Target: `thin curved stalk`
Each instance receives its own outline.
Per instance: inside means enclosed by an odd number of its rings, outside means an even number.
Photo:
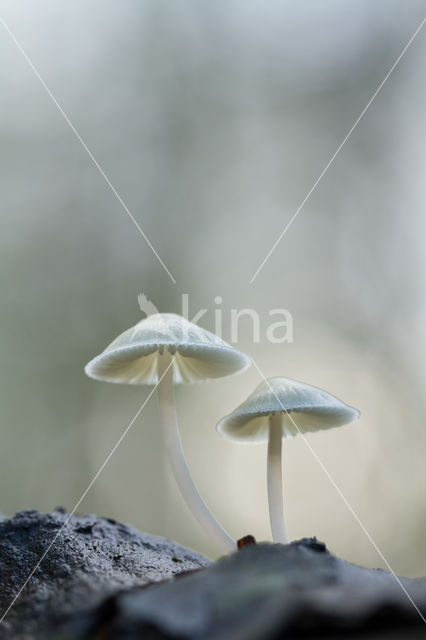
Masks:
[[[286,528],[283,504],[282,475],[282,429],[281,422],[282,418],[280,412],[276,412],[269,417],[269,435],[267,461],[267,479],[269,510],[271,529],[274,542],[279,543],[287,544],[289,540]]]
[[[173,361],[171,355],[165,350],[163,354],[158,356],[158,385],[160,412],[166,450],[174,477],[182,495],[195,518],[206,531],[227,552],[236,551],[236,542],[222,527],[211,513],[202,499],[194,483],[187,465],[180,436],[177,418],[173,387]]]

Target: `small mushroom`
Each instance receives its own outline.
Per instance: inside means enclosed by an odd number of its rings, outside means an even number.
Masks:
[[[228,439],[236,441],[257,442],[268,441],[267,466],[267,481],[270,522],[274,542],[289,543],[284,517],[282,483],[282,438],[304,433],[333,428],[352,422],[359,417],[359,412],[322,389],[289,378],[273,377],[263,381],[245,401],[230,414],[222,419],[217,426],[218,433]]]
[[[150,315],[117,337],[105,350],[86,365],[85,372],[91,378],[110,382],[137,385],[158,385],[160,413],[167,453],[175,479],[183,496],[196,519],[216,540],[226,551],[235,550],[236,544],[232,537],[223,529],[208,509],[197,490],[190,474],[183,451],[177,419],[173,385],[223,377],[249,367],[250,359],[213,334],[177,315],[163,313]]]

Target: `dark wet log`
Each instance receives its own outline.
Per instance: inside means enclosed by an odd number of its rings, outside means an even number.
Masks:
[[[376,640],[415,640],[426,637],[426,625],[420,614],[426,616],[426,580],[397,579],[385,570],[360,568],[336,557],[313,537],[285,545],[257,544],[247,536],[239,551],[214,563],[168,540],[141,533],[129,526],[92,515],[72,517],[0,627],[1,638],[43,640],[47,638],[177,640],[278,640],[282,638]],[[12,519],[0,522],[0,605],[4,611],[67,518],[63,510],[43,515],[35,511],[23,512]]]
[[[199,568],[209,563],[206,558],[175,543],[159,537],[143,533],[128,525],[93,515],[72,516],[3,622],[0,626],[0,638],[49,638],[48,631],[76,612],[90,610],[119,589],[164,580],[179,572]],[[0,522],[0,618],[6,610],[49,545],[60,530],[69,515],[64,510],[59,509],[49,514],[41,514],[36,510],[20,512],[13,519],[6,519]]]

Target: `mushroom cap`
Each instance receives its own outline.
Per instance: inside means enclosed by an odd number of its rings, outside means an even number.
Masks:
[[[261,383],[249,397],[230,414],[224,417],[217,425],[217,431],[225,438],[236,441],[260,442],[267,441],[269,437],[269,416],[277,412],[281,413],[282,434],[283,438],[296,435],[300,432],[304,433],[341,426],[357,419],[360,415],[358,410],[347,405],[334,396],[319,388],[289,378],[273,377]],[[294,424],[288,414],[292,413]]]
[[[158,380],[158,356],[166,349],[175,356],[173,367],[173,379],[175,383],[187,383],[226,376],[247,368],[251,362],[249,358],[212,333],[190,322],[181,316],[167,313],[161,313],[148,316],[118,336],[105,350],[86,365],[85,372],[91,378],[117,383],[137,384],[156,384]]]

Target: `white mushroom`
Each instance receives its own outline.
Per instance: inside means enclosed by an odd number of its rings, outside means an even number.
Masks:
[[[229,375],[249,367],[250,359],[213,334],[175,314],[154,314],[146,318],[117,337],[105,350],[86,365],[85,372],[89,377],[110,382],[137,385],[158,384],[160,412],[166,448],[173,473],[180,490],[193,514],[204,528],[227,551],[235,549],[235,542],[211,514],[195,487],[184,457],[177,419],[173,388],[173,384],[190,383]]]
[[[263,381],[247,399],[230,414],[222,419],[217,426],[218,432],[224,437],[235,441],[258,442],[268,441],[267,474],[268,498],[272,534],[275,542],[288,543],[288,537],[285,524],[282,489],[282,438],[315,431],[341,426],[359,418],[359,412],[322,389],[289,378],[275,377]]]

